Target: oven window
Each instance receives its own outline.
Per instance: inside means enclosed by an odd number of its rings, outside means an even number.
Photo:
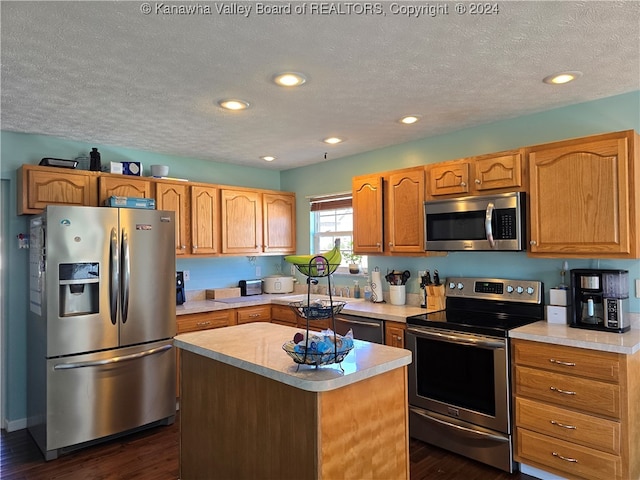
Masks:
[[[419,396],[436,400],[454,406],[469,409],[492,416],[496,414],[495,402],[494,351],[487,349],[432,340],[416,337],[416,350],[417,392]]]

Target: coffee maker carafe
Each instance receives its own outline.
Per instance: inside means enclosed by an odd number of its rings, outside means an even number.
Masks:
[[[574,327],[622,333],[630,329],[629,319],[627,314],[629,286],[628,281],[628,270],[574,269],[571,273],[571,290],[573,309],[573,313],[570,326]]]

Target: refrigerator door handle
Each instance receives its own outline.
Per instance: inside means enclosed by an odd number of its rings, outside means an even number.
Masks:
[[[119,277],[119,256],[117,232],[115,228],[112,228],[110,238],[110,276],[109,295],[110,313],[111,323],[116,326],[117,320],[117,306]]]
[[[128,361],[134,360],[151,355],[158,354],[170,349],[173,348],[173,344],[168,344],[163,346],[140,352],[118,357],[114,357],[102,360],[81,362],[67,363],[58,364],[53,367],[54,370],[61,370],[108,365]]]
[[[122,324],[126,323],[128,315],[130,282],[130,258],[128,234],[124,228],[122,230],[122,266],[121,270],[122,274]]]

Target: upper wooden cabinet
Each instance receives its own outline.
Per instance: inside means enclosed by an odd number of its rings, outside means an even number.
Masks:
[[[191,189],[190,202],[191,200],[191,253],[199,255],[209,255],[219,253],[220,222],[219,201],[219,189],[213,186],[193,185]]]
[[[513,191],[519,191],[524,189],[522,153],[519,149],[504,152],[473,157],[447,162],[436,163],[427,166],[428,184],[427,194],[428,198],[450,195],[458,195],[467,194],[472,195],[506,190]]]
[[[112,196],[119,196],[141,198],[153,198],[153,193],[152,182],[147,178],[128,175],[119,175],[103,174],[98,178],[99,192],[98,200],[99,205],[103,205],[108,198]]]
[[[281,192],[228,189],[221,189],[222,246],[221,250],[223,254],[282,254],[295,252],[295,194],[286,192]]]
[[[383,253],[383,179],[381,174],[354,177],[352,181],[353,234],[354,251],[362,254],[377,253]]]
[[[295,195],[292,193],[263,193],[262,197],[263,213],[263,237],[264,245],[263,249],[264,253],[279,254],[286,254],[295,253],[296,249],[295,206]]]
[[[222,254],[257,254],[262,252],[263,239],[262,224],[263,213],[260,193],[252,190],[243,190],[221,189],[222,244]]]
[[[50,204],[81,206],[97,206],[97,176],[94,172],[78,171],[70,169],[24,165],[18,169],[17,185],[18,201],[18,214],[36,214],[42,212],[45,207]]]
[[[354,177],[352,181],[352,200],[354,220],[354,250],[360,254],[375,253],[424,253],[423,203],[425,198],[425,175],[423,167],[419,167],[387,172],[382,174]]]
[[[183,255],[190,252],[187,251],[188,240],[187,236],[190,223],[188,194],[189,186],[184,182],[163,182],[155,182],[155,190],[156,208],[159,210],[169,210],[175,212],[175,221],[176,229],[175,233],[176,255]]]
[[[635,232],[640,220],[640,200],[637,189],[640,182],[640,160],[637,149],[638,135],[631,131],[626,131],[558,142],[528,148],[530,177],[529,192],[530,214],[530,255],[547,257],[606,258],[637,258],[640,252],[639,244],[640,238]]]

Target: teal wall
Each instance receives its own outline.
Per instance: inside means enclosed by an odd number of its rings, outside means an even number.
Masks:
[[[2,352],[6,368],[4,391],[6,395],[5,416],[14,428],[22,426],[26,415],[26,320],[28,281],[27,274],[28,250],[18,250],[16,235],[28,232],[28,216],[16,216],[16,169],[23,164],[37,164],[42,157],[72,158],[97,146],[104,161],[141,161],[147,172],[151,164],[165,164],[170,166],[170,176],[212,183],[294,191],[297,195],[297,237],[299,253],[309,253],[309,210],[307,196],[350,190],[352,176],[413,166],[591,134],[628,129],[640,130],[640,91],[485,125],[306,167],[279,172],[265,169],[235,166],[224,163],[167,155],[112,146],[69,141],[47,136],[0,131],[0,183],[2,203],[0,207],[3,237],[2,252],[2,275],[10,279],[1,285],[4,304],[5,334]],[[409,269],[413,277],[408,286],[408,292],[418,293],[417,269],[438,269],[443,277],[449,275],[489,275],[503,277],[541,279],[547,287],[557,284],[562,260],[531,259],[524,253],[499,253],[461,252],[438,258],[369,257],[369,267],[378,266],[383,272],[388,268]],[[280,257],[178,259],[176,269],[190,271],[191,277],[186,289],[196,290],[237,285],[238,279],[255,277],[256,266],[260,267],[263,275],[290,271]],[[630,279],[640,278],[640,261],[569,260],[570,267],[619,268],[630,270]],[[341,276],[336,279],[338,285],[352,285],[353,277]],[[632,298],[631,311],[640,312],[640,301]]]

